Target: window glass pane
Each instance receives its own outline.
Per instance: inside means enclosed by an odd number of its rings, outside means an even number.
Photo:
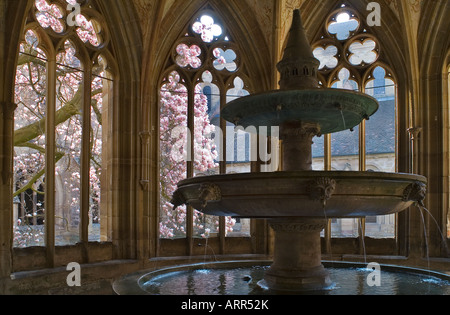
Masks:
[[[176,191],[178,182],[187,178],[187,163],[190,152],[189,146],[190,140],[190,133],[187,127],[187,115],[188,99],[186,86],[181,83],[180,73],[173,71],[166,79],[161,88],[160,95],[160,238],[178,238],[186,237],[186,219],[187,209],[185,205],[181,206],[174,210],[171,202],[172,194]]]
[[[208,15],[204,15],[200,17],[198,21],[194,23],[192,28],[194,32],[201,35],[201,38],[204,42],[209,43],[213,42],[217,37],[221,36],[223,32],[222,27],[215,22],[214,18]]]
[[[341,132],[335,133],[331,135],[331,164],[332,170],[341,171],[359,171],[359,126],[356,126],[353,131],[347,130]],[[354,237],[358,236],[358,219],[337,219],[332,221],[331,229],[332,231],[332,237]],[[331,88],[335,88],[353,90],[358,90],[358,84],[350,78],[350,71],[344,68],[338,73],[339,80]]]
[[[359,22],[356,18],[352,17],[346,12],[342,12],[337,14],[334,21],[329,24],[328,28],[328,32],[335,35],[338,40],[345,40],[349,38],[353,32],[357,30],[359,26]]]
[[[338,64],[338,60],[336,57],[338,53],[338,50],[336,46],[330,45],[325,48],[319,47],[315,49],[313,51],[315,58],[317,58],[320,62],[319,70],[321,70],[325,68],[328,69],[334,69]]]
[[[362,42],[358,41],[353,42],[349,47],[349,54],[350,52],[349,60],[352,65],[368,65],[374,63],[378,57],[377,53],[375,52],[376,44],[372,39],[368,39]]]
[[[325,157],[324,150],[324,145],[325,137],[323,136],[321,137],[314,137],[313,139],[312,154],[312,166],[313,170],[319,171],[323,171],[325,166],[324,155]]]
[[[13,247],[45,246],[44,228],[45,220],[45,177],[45,127],[47,75],[45,54],[38,47],[38,38],[34,32],[28,31],[25,37],[25,42],[21,44],[15,81],[15,102],[17,106],[15,113],[14,140],[14,185],[13,214],[14,232]]]
[[[212,75],[209,71],[205,71],[202,77],[204,82],[197,85],[195,89],[194,110],[194,173],[195,176],[202,176],[219,174],[219,163],[221,158],[220,153],[222,149],[220,143],[221,138],[220,121],[220,91],[218,87],[212,83]]]
[[[198,69],[202,66],[202,62],[200,58],[202,52],[199,46],[195,45],[189,46],[185,44],[181,44],[176,47],[177,54],[176,61],[179,67],[185,68],[189,66],[194,69]]]
[[[226,137],[226,151],[227,173],[246,173],[251,171],[251,134],[243,130],[234,128],[235,126],[229,122],[227,122]],[[250,93],[244,89],[244,81],[238,77],[234,81],[234,88],[227,91],[227,103],[244,96],[248,96]]]
[[[366,86],[366,93],[377,99],[379,103],[379,109],[366,123],[366,150],[367,156],[366,164],[368,170],[387,172],[396,172],[396,90],[394,82],[390,79],[385,79],[385,72],[383,68],[379,67],[374,70],[374,80],[370,81]]]
[[[95,19],[89,20],[82,14],[78,14],[75,18],[76,25],[78,25],[76,31],[78,36],[84,43],[88,43],[91,45],[96,47],[102,45],[102,40],[100,35],[101,27],[99,23]]]
[[[237,69],[237,65],[235,61],[237,57],[235,52],[232,49],[224,50],[220,48],[217,48],[213,50],[214,57],[216,58],[213,63],[214,67],[219,71],[225,69],[231,72],[233,72]]]
[[[55,123],[56,127],[56,155],[55,182],[56,187],[55,196],[55,245],[59,246],[76,244],[80,240],[79,235],[80,214],[81,168],[82,115],[81,117],[82,103],[82,94],[83,74],[80,61],[75,56],[76,50],[70,41],[66,41],[65,46],[65,51],[57,56],[57,82],[56,119]]]
[[[110,241],[110,236],[108,230],[108,211],[105,200],[104,195],[106,183],[105,176],[103,172],[103,158],[104,154],[107,150],[106,131],[103,127],[108,125],[108,107],[112,100],[113,88],[113,83],[111,74],[105,70],[107,65],[105,59],[100,56],[97,60],[96,64],[93,68],[93,78],[91,88],[92,101],[91,106],[91,117],[90,170],[89,175],[90,179],[89,218],[89,241]]]
[[[194,176],[202,176],[219,173],[218,153],[214,139],[216,134],[220,137],[220,126],[214,125],[212,120],[217,113],[217,106],[220,111],[220,92],[216,85],[212,84],[212,75],[208,70],[203,75],[204,83],[197,85],[195,89],[194,108]],[[214,216],[206,215],[201,212],[194,210],[194,237],[211,237],[218,236],[219,228],[219,218]],[[214,123],[221,123],[217,118]]]
[[[355,127],[353,131],[348,130],[332,134],[331,139],[332,165],[332,170],[345,171],[359,171],[359,127]]]
[[[227,121],[226,140],[226,168],[227,174],[247,173],[251,172],[251,164],[252,158],[251,154],[252,140],[252,135],[244,130],[235,130],[234,125],[228,122]],[[250,219],[240,218],[236,218],[226,217],[226,237],[246,237],[250,236]],[[234,80],[234,88],[227,91],[227,103],[239,98],[250,95],[248,91],[244,89],[244,83],[242,79],[238,77]]]
[[[374,79],[368,82],[366,86],[366,93],[376,98],[379,103],[379,110],[366,123],[366,168],[371,171],[388,172],[396,172],[396,92],[395,83],[390,79],[386,78],[386,71],[381,67],[377,67],[373,72]],[[377,238],[395,238],[395,214],[376,217],[366,219],[366,236]]]
[[[358,234],[359,219],[348,218],[346,219],[332,219],[331,230],[331,237],[334,238],[353,238],[358,237],[359,233]]]
[[[37,10],[36,14],[36,18],[39,24],[44,28],[51,28],[54,32],[59,33],[63,32],[65,29],[65,24],[63,21],[63,9],[59,6],[55,4],[50,4],[45,0],[35,0],[35,6]]]

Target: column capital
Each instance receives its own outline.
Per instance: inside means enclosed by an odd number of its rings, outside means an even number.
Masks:
[[[14,116],[14,111],[16,110],[17,106],[17,104],[13,102],[1,101],[0,104],[0,113],[4,115],[7,119],[12,119]]]
[[[416,140],[419,136],[423,129],[422,127],[413,127],[406,130],[409,132],[411,140]]]
[[[319,219],[313,218],[315,219],[304,218],[300,219],[284,218],[276,219],[268,221],[273,230],[277,232],[279,231],[286,232],[304,232],[308,231],[311,232],[315,231],[319,231],[319,232],[325,228],[327,223],[325,219]]]
[[[280,136],[281,140],[285,141],[289,139],[294,139],[300,141],[306,137],[311,139],[315,136],[320,135],[321,129],[319,123],[313,123],[298,121],[289,121],[291,122],[286,122],[281,125],[280,132]]]
[[[150,131],[144,130],[146,131],[141,131],[139,134],[140,137],[143,144],[148,144],[149,141],[152,134],[152,132]]]

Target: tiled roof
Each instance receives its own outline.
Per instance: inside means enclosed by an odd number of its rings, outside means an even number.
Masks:
[[[366,122],[366,154],[374,154],[391,153],[395,152],[395,99],[387,99],[379,101],[380,106],[378,111]],[[355,128],[354,132],[346,131],[338,133],[332,135],[332,156],[338,156],[357,155],[359,151],[359,128]],[[314,139],[313,157],[324,157],[324,141],[323,137]]]
[[[395,152],[396,139],[395,124],[395,99],[391,98],[388,98],[379,100],[379,109],[366,123],[366,153],[370,155],[375,154],[391,153]],[[340,156],[357,155],[359,151],[359,126],[352,133],[349,130],[333,134],[332,137],[332,156]],[[227,139],[227,153],[228,161],[233,160],[234,163],[239,162],[249,162],[249,147],[250,145],[248,136],[241,134],[235,139]],[[313,158],[324,157],[324,137],[314,138],[313,152]],[[218,123],[217,120],[212,122]]]

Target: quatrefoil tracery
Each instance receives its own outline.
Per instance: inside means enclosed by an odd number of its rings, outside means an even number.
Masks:
[[[56,36],[60,37],[68,34],[73,31],[79,39],[92,49],[99,50],[106,46],[109,40],[109,36],[106,30],[102,26],[103,19],[99,13],[90,7],[85,6],[85,1],[82,4],[74,0],[35,0],[33,9],[35,21],[52,36]],[[74,15],[75,11],[71,12],[68,5],[73,5],[79,3],[81,10],[78,14]],[[70,22],[74,23],[72,26]]]
[[[319,41],[314,46],[314,55],[320,62],[320,76],[325,76],[329,78],[321,77],[321,80],[330,81],[332,77],[336,77],[341,68],[354,68],[360,70],[359,76],[364,77],[363,71],[370,71],[369,68],[379,60],[380,54],[380,46],[377,39],[367,32],[360,17],[357,12],[347,7],[343,6],[342,8],[334,11],[330,15],[326,24],[326,31]]]
[[[231,42],[224,29],[219,23],[212,13],[206,11],[191,23],[184,37],[182,37],[173,50],[172,61],[182,69],[192,73],[201,70],[207,70],[216,71],[216,74],[221,73],[226,76],[239,71],[240,59],[238,56],[237,46]]]

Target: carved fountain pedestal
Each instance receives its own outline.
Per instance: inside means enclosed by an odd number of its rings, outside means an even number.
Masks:
[[[320,232],[326,227],[326,218],[357,218],[397,213],[424,199],[427,180],[422,176],[411,174],[368,172],[312,171],[312,150],[313,138],[321,134],[329,134],[356,127],[363,119],[367,119],[378,110],[378,102],[366,94],[345,90],[319,88],[317,74],[319,63],[313,56],[300,19],[300,13],[296,9],[283,60],[277,65],[281,75],[280,90],[244,97],[228,103],[221,113],[224,119],[230,122],[238,122],[241,127],[279,127],[280,134],[282,163],[280,172],[215,175],[187,179],[180,182],[172,200],[174,207],[186,204],[208,215],[229,216],[244,218],[266,218],[275,233],[274,256],[273,263],[260,284],[272,290],[281,292],[327,290],[332,284],[328,273],[321,263],[321,245]]]
[[[320,233],[326,226],[327,221],[323,218],[293,217],[270,219],[269,223],[275,234],[274,255],[274,263],[266,273],[261,285],[277,291],[323,290],[332,285],[327,271],[323,266],[321,260],[321,244]],[[298,121],[287,121],[280,125],[280,138],[282,142],[282,170],[288,172],[312,170],[312,139],[320,133],[320,124]],[[321,202],[325,206],[326,200],[330,199],[335,187],[335,182],[331,180],[322,178],[311,182],[308,190],[311,198]],[[321,212],[321,216],[326,214]]]
[[[320,232],[325,228],[327,223],[324,217],[325,213],[319,213],[322,218],[292,217],[269,219],[269,224],[275,233],[274,240],[274,257],[272,265],[265,275],[260,285],[276,291],[305,291],[324,290],[331,287],[332,283],[328,272],[321,263],[321,245]],[[288,172],[312,170],[312,139],[320,133],[320,124],[298,121],[287,121],[280,125],[280,138],[282,142],[282,170]],[[311,182],[307,189],[311,198],[325,205],[326,201],[331,197],[335,187],[335,181],[325,178],[321,178]]]
[[[275,233],[274,256],[273,263],[269,270],[265,273],[264,280],[259,284],[263,287],[267,287],[275,291],[313,291],[325,290],[331,287],[332,283],[328,272],[321,263],[321,244],[320,233],[326,226],[326,219],[304,218],[284,218],[282,219],[272,219],[268,222]]]

